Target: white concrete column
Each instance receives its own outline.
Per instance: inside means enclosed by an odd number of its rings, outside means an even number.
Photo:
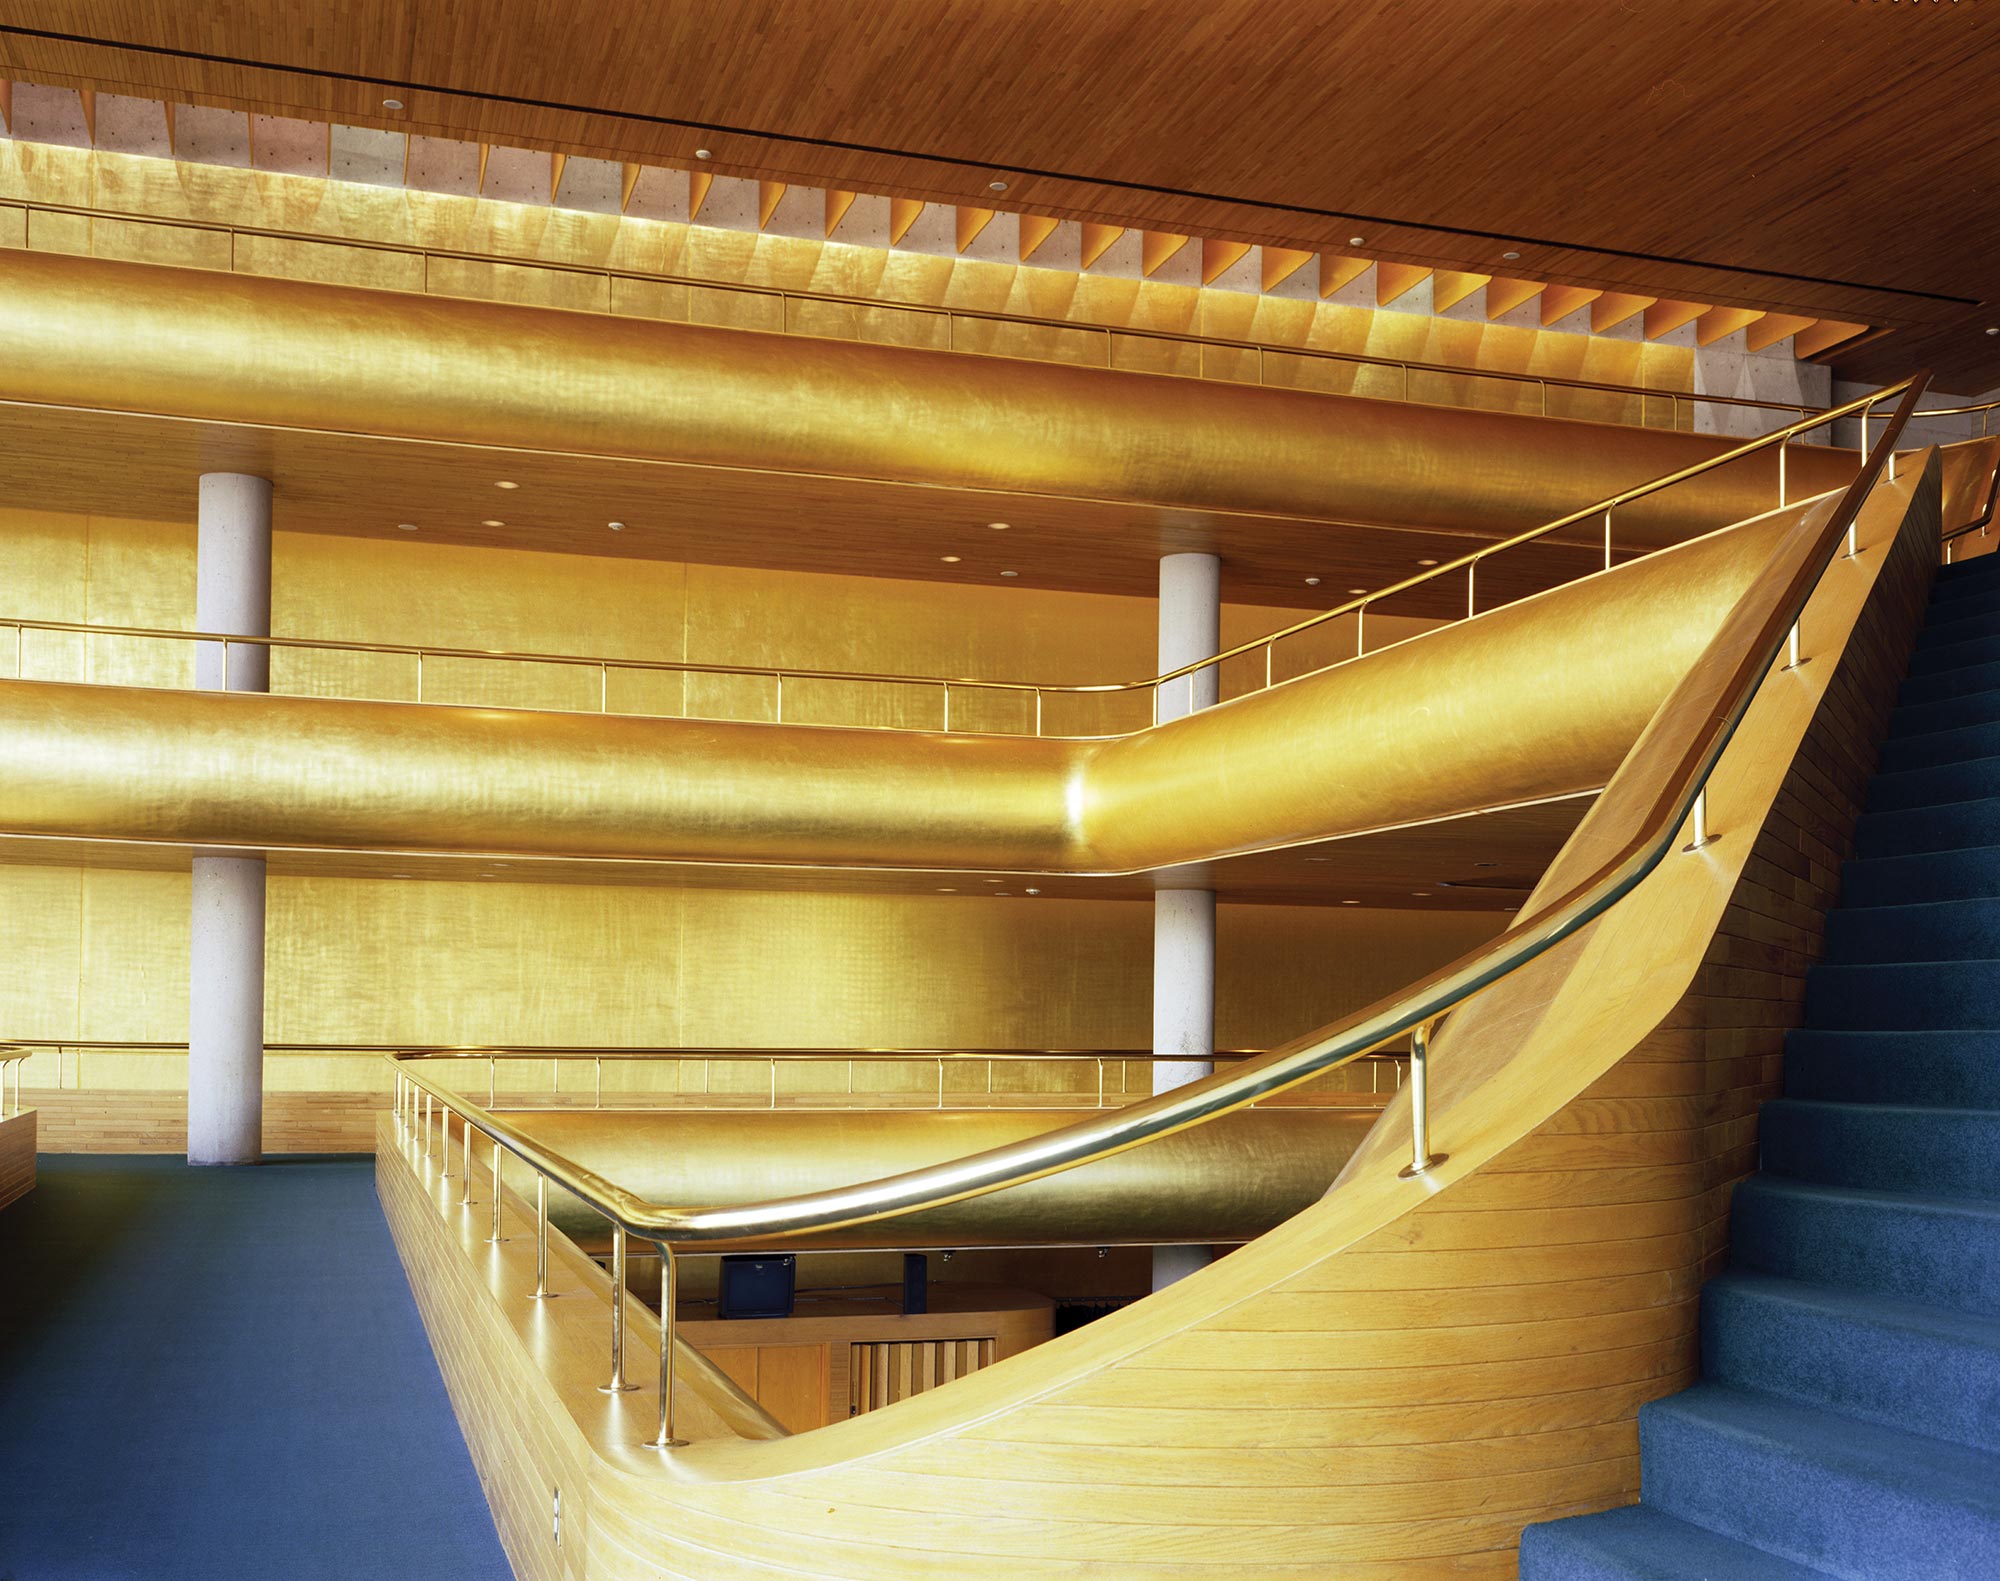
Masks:
[[[250,1164],[260,1160],[264,1044],[265,864],[263,858],[198,854],[193,859],[191,907],[188,1156],[190,1164]],[[271,483],[266,479],[236,474],[208,474],[200,477],[196,625],[203,632],[268,636],[270,625],[271,545]],[[203,689],[268,691],[268,655],[264,647],[233,646],[197,644],[196,684]]]
[[[1154,1092],[1163,1092],[1208,1074],[1213,1070],[1215,974],[1215,896],[1211,890],[1169,887],[1156,892],[1153,989],[1153,1050],[1160,1058],[1153,1065]],[[1207,554],[1185,553],[1163,557],[1160,572],[1158,665],[1161,674],[1217,652],[1220,647],[1219,557]],[[1218,671],[1211,667],[1163,686],[1158,702],[1162,723],[1214,704],[1218,697]],[[1211,1260],[1206,1247],[1158,1247],[1154,1251],[1153,1288],[1163,1288]]]

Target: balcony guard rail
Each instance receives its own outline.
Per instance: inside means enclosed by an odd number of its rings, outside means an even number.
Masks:
[[[23,1112],[22,1089],[22,1067],[35,1051],[31,1047],[19,1044],[0,1044],[0,1119],[16,1116]],[[11,1068],[13,1083],[13,1099],[10,1107],[7,1100],[7,1076]]]
[[[682,1448],[674,1430],[673,1369],[677,1247],[797,1234],[889,1219],[1019,1185],[1098,1160],[1226,1115],[1409,1035],[1412,1149],[1402,1177],[1420,1178],[1449,1155],[1432,1151],[1427,1094],[1429,1043],[1437,1022],[1465,1000],[1519,969],[1608,911],[1666,859],[1686,826],[1690,853],[1708,844],[1707,782],[1763,680],[1781,659],[1798,653],[1798,622],[1822,575],[1838,553],[1854,556],[1858,510],[1886,466],[1928,377],[1919,373],[1853,405],[1866,407],[1900,397],[1877,442],[1821,527],[1818,539],[1781,587],[1765,591],[1769,606],[1753,640],[1723,682],[1716,706],[1691,736],[1635,833],[1587,878],[1517,921],[1494,940],[1328,1029],[1164,1094],[1023,1141],[900,1175],[773,1201],[716,1208],[682,1208],[651,1203],[540,1145],[505,1119],[447,1090],[415,1061],[399,1061],[395,1115],[408,1132],[439,1103],[493,1143],[497,1237],[502,1149],[535,1171],[539,1201],[553,1179],[612,1223],[614,1282],[622,1280],[627,1235],[656,1243],[662,1260],[660,1380],[656,1431],[647,1448]],[[613,1388],[623,1388],[623,1302],[614,1302]]]
[[[1355,616],[1354,654],[1321,668],[1326,670],[1366,655],[1368,610],[1386,600],[1464,572],[1464,619],[1478,614],[1478,575],[1481,564],[1507,551],[1580,526],[1602,524],[1602,568],[1614,564],[1613,520],[1616,509],[1774,446],[1780,452],[1774,509],[1789,505],[1783,447],[1793,438],[1847,417],[1860,416],[1865,458],[1869,411],[1907,384],[1899,384],[1791,424],[1705,460],[1435,566],[1290,625],[1146,679],[1103,683],[1043,683],[811,668],[738,665],[681,660],[646,660],[308,638],[257,636],[0,617],[0,627],[15,631],[15,676],[24,675],[26,631],[205,643],[221,649],[222,689],[227,690],[231,649],[274,650],[391,655],[413,660],[416,702],[422,702],[424,660],[477,660],[594,669],[599,673],[598,711],[610,714],[610,679],[613,672],[720,676],[765,681],[773,686],[775,722],[784,723],[786,682],[840,682],[935,691],[941,702],[938,730],[953,729],[953,694],[1005,694],[1032,701],[1032,735],[1044,737],[1045,703],[1050,697],[1101,698],[1150,693],[1152,726],[1160,723],[1163,688],[1230,661],[1262,653],[1261,691],[1278,684],[1273,661],[1277,644],[1346,617]],[[1996,402],[1913,414],[1928,417],[1985,414],[2000,405]]]

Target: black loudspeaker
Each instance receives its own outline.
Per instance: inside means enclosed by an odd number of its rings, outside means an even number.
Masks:
[[[725,1319],[779,1318],[793,1315],[795,1282],[795,1255],[772,1256],[743,1254],[723,1256],[720,1260],[719,1317]]]
[[[905,1253],[903,1260],[903,1314],[908,1315],[922,1315],[927,1313],[927,1256],[917,1253]]]

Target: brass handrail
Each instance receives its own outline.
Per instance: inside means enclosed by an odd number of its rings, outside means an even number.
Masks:
[[[33,1049],[18,1043],[0,1044],[0,1118],[17,1116],[23,1112],[22,1091],[22,1066],[33,1054]],[[13,1069],[14,1095],[11,1110],[6,1103],[6,1075],[9,1066]]]
[[[396,1062],[396,1119],[407,1131],[420,1100],[427,1157],[432,1104],[443,1105],[447,1139],[451,1111],[465,1121],[468,1153],[474,1127],[493,1143],[496,1235],[500,1211],[498,1181],[502,1148],[590,1205],[613,1224],[614,1263],[622,1269],[627,1234],[656,1242],[662,1258],[662,1355],[658,1429],[649,1447],[678,1447],[673,1431],[672,1366],[677,1247],[777,1238],[895,1218],[1021,1185],[1135,1148],[1247,1107],[1261,1097],[1289,1089],[1405,1034],[1411,1035],[1412,1156],[1402,1175],[1419,1178],[1445,1157],[1430,1150],[1427,1097],[1428,1034],[1445,1014],[1588,925],[1628,894],[1669,855],[1683,826],[1691,828],[1690,851],[1707,844],[1707,782],[1764,680],[1796,637],[1803,611],[1844,539],[1852,557],[1857,513],[1888,461],[1928,376],[1920,373],[1868,397],[1868,405],[1902,396],[1877,443],[1822,525],[1810,553],[1800,558],[1721,687],[1719,701],[1686,744],[1634,835],[1588,876],[1485,945],[1359,1013],[1248,1062],[1130,1106],[1026,1140],[898,1175],[769,1201],[716,1208],[676,1208],[652,1203],[537,1143],[508,1121],[440,1087],[417,1063]],[[622,1387],[622,1307],[614,1317],[614,1385]]]
[[[960,352],[954,327],[959,320],[1060,330],[1105,338],[1105,368],[1115,370],[1111,348],[1116,337],[1257,354],[1257,384],[1267,385],[1264,362],[1268,354],[1397,370],[1403,374],[1403,400],[1410,400],[1411,375],[1437,375],[1536,385],[1540,389],[1539,415],[1549,416],[1547,393],[1551,387],[1670,402],[1668,429],[1679,429],[1680,403],[1799,413],[1802,417],[1820,409],[1808,403],[1772,401],[1522,372],[1463,367],[1420,360],[1173,331],[819,291],[523,257],[231,223],[13,198],[0,202],[0,207],[71,216],[118,218],[166,228],[229,236],[232,273],[237,236],[348,246],[361,250],[423,259],[427,275],[429,260],[504,264],[575,276],[677,285],[779,301],[781,333],[836,339],[793,329],[790,303],[798,302],[914,313],[946,321],[946,351]],[[1206,378],[1204,361],[1195,375],[1165,373],[1170,377]],[[745,326],[746,333],[774,333]]]
[[[188,631],[0,617],[0,626],[16,629],[16,675],[24,664],[23,631],[43,630],[103,636],[181,640],[222,645],[225,690],[230,647],[389,654],[415,658],[418,702],[422,701],[423,659],[477,659],[596,668],[600,671],[599,709],[607,714],[611,670],[744,676],[775,681],[777,722],[783,722],[785,680],[852,682],[943,689],[942,730],[951,729],[951,690],[1006,692],[1034,697],[1034,736],[1043,736],[1043,703],[1047,696],[1106,696],[1151,691],[1153,724],[1160,722],[1160,688],[1171,682],[1261,650],[1264,655],[1262,690],[1274,686],[1273,653],[1278,642],[1352,614],[1357,617],[1355,658],[1366,654],[1366,615],[1369,606],[1462,571],[1466,572],[1466,618],[1477,613],[1477,570],[1484,560],[1586,522],[1603,521],[1603,568],[1613,564],[1612,517],[1619,508],[1772,447],[1781,447],[1776,506],[1789,505],[1782,447],[1794,437],[1856,413],[1864,415],[1887,396],[1878,391],[1760,436],[1733,448],[1418,573],[1280,629],[1145,679],[1099,683],[1040,683],[813,668],[718,664],[700,661],[625,659],[512,651]]]

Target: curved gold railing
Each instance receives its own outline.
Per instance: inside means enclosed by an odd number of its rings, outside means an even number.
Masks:
[[[654,1204],[546,1149],[505,1119],[450,1093],[414,1064],[397,1061],[395,1114],[405,1128],[413,1123],[413,1105],[443,1104],[493,1143],[496,1219],[500,1212],[498,1179],[503,1148],[535,1171],[540,1195],[552,1179],[605,1216],[613,1226],[614,1280],[622,1274],[628,1234],[657,1243],[663,1265],[661,1370],[657,1432],[649,1447],[674,1448],[672,1332],[677,1291],[675,1247],[790,1235],[887,1219],[1021,1185],[1134,1148],[1244,1108],[1409,1034],[1412,1158],[1401,1173],[1419,1177],[1445,1157],[1431,1151],[1426,1098],[1430,1031],[1448,1012],[1602,916],[1667,858],[1684,826],[1690,830],[1689,852],[1707,844],[1706,783],[1765,677],[1798,641],[1797,621],[1841,544],[1854,555],[1856,514],[1890,459],[1928,376],[1919,374],[1850,406],[1867,407],[1901,397],[1878,441],[1781,586],[1761,592],[1766,611],[1715,691],[1716,702],[1686,742],[1633,834],[1590,874],[1483,946],[1345,1020],[1227,1070],[1125,1108],[997,1149],[899,1175],[784,1199],[718,1208],[680,1208]],[[614,1305],[614,1367],[622,1366],[622,1308]]]
[[[671,285],[778,303],[778,323],[773,331],[744,326],[748,333],[798,334],[831,339],[795,325],[794,304],[908,313],[944,323],[943,350],[970,355],[1008,355],[971,351],[960,344],[959,323],[1045,330],[1103,340],[1102,368],[1120,370],[1116,349],[1121,341],[1197,347],[1196,370],[1190,374],[1151,366],[1129,370],[1205,379],[1207,349],[1256,356],[1256,384],[1277,388],[1297,389],[1297,384],[1270,384],[1267,360],[1279,358],[1380,369],[1401,374],[1401,401],[1412,401],[1414,377],[1480,380],[1537,387],[1537,415],[1550,416],[1550,389],[1640,399],[1642,427],[1651,401],[1668,402],[1666,429],[1680,429],[1684,403],[1690,415],[1700,406],[1796,413],[1803,418],[1821,409],[1810,404],[1707,394],[1544,374],[1471,368],[1364,352],[1348,352],[1134,326],[1108,325],[1034,315],[724,281],[705,277],[556,262],[534,257],[507,258],[468,250],[422,246],[342,235],[339,244],[358,250],[420,259],[427,283],[432,260],[486,264],[501,262],[558,275],[606,280],[622,280]],[[29,200],[9,200],[1,208],[85,218],[115,217],[165,229],[227,236],[233,271],[238,238],[320,244],[332,239],[324,234]]]
[[[724,675],[773,683],[775,723],[785,723],[785,682],[844,682],[938,691],[941,704],[939,730],[953,729],[952,693],[1007,693],[1032,701],[1032,735],[1044,737],[1045,702],[1051,697],[1100,698],[1150,693],[1152,725],[1160,723],[1163,688],[1234,660],[1263,655],[1261,690],[1276,685],[1276,645],[1350,616],[1355,618],[1355,653],[1311,674],[1367,655],[1367,614],[1372,606],[1464,573],[1464,619],[1477,615],[1479,567],[1500,554],[1586,524],[1601,526],[1603,568],[1612,566],[1614,515],[1618,509],[1771,448],[1778,451],[1775,509],[1790,505],[1784,461],[1788,441],[1856,414],[1863,417],[1887,396],[1880,391],[1798,421],[1703,460],[1372,591],[1270,633],[1147,678],[1099,683],[1044,683],[832,669],[738,665],[682,660],[647,660],[309,638],[258,636],[0,617],[0,627],[15,631],[15,675],[23,675],[25,631],[210,644],[222,653],[222,689],[228,689],[228,663],[232,649],[374,654],[407,657],[414,661],[415,701],[422,702],[424,660],[483,660],[598,670],[599,711],[610,714],[610,680],[614,672]],[[1970,407],[1924,415],[1956,415],[1982,408]]]

